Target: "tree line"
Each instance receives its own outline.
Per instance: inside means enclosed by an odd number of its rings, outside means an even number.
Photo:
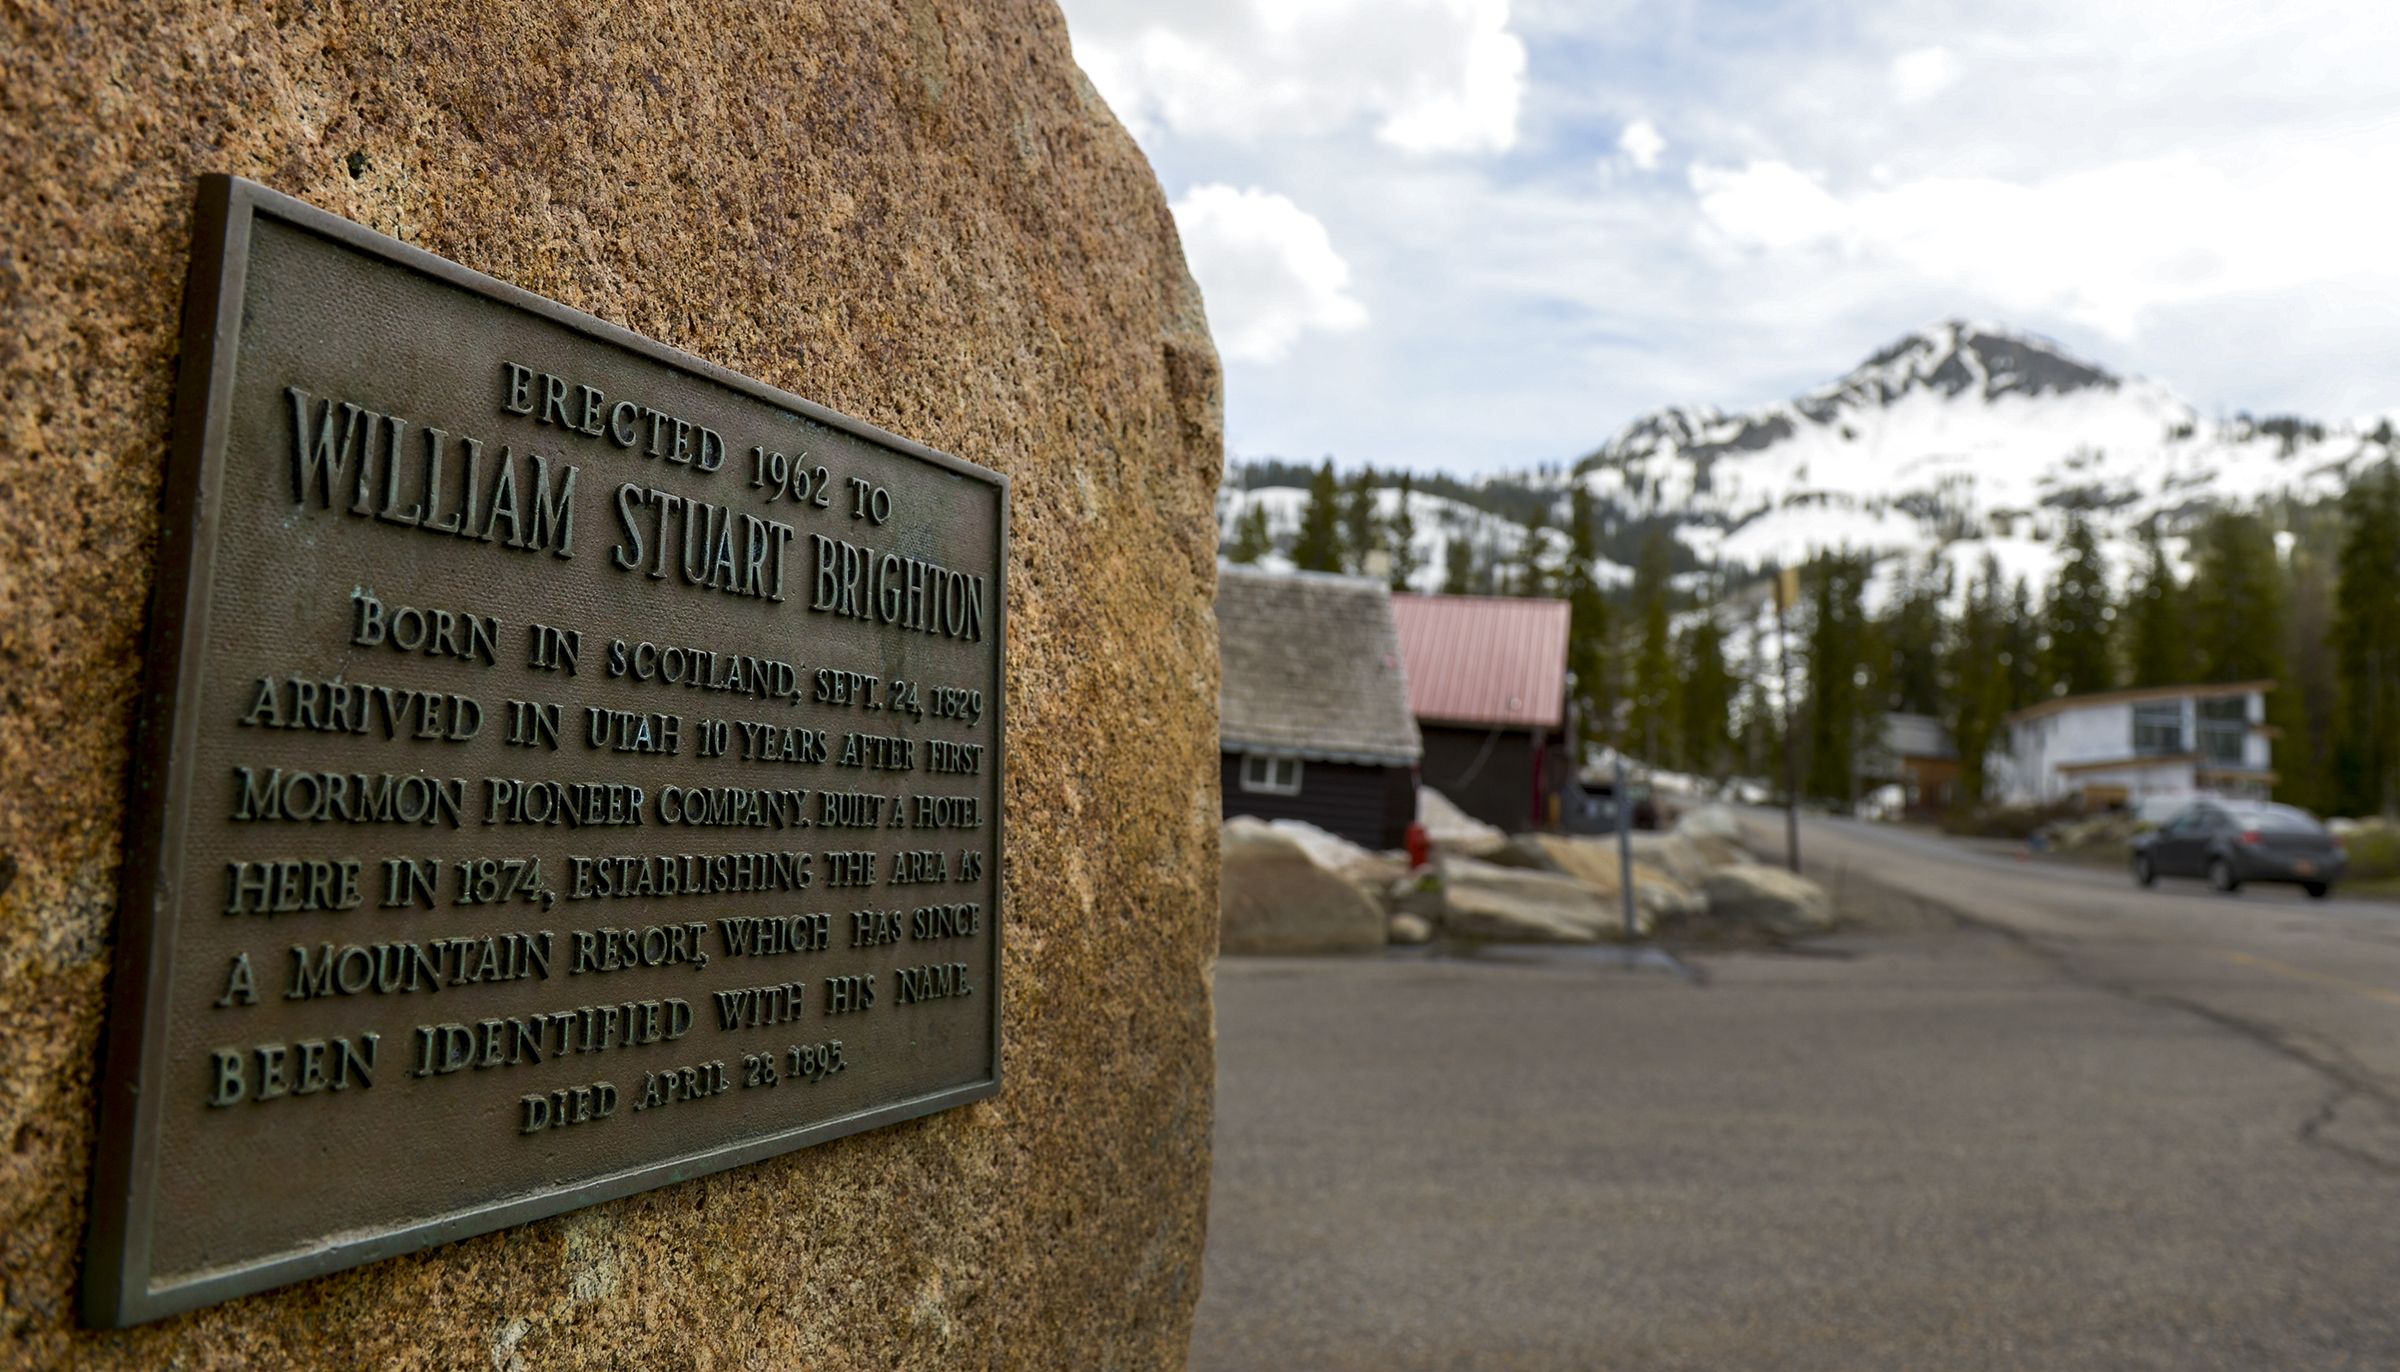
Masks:
[[[1801,600],[1786,617],[1793,698],[1789,717],[1804,795],[1851,803],[1877,781],[1865,773],[1890,712],[1931,716],[1949,730],[1961,758],[1958,802],[1977,805],[1993,796],[1985,761],[2011,713],[2049,699],[2123,688],[2274,680],[2267,700],[2279,799],[2325,813],[2400,813],[2400,469],[2387,462],[2361,473],[2338,501],[2192,510],[2140,526],[2134,567],[2114,590],[2091,509],[2061,509],[2046,574],[2010,577],[1990,555],[1964,566],[1946,550],[1899,562],[1844,548],[1817,552],[1800,569]],[[1675,571],[1696,564],[1662,521],[1642,531],[1629,583],[1611,587],[1599,580],[1604,514],[1578,482],[1563,501],[1532,508],[1513,556],[1483,559],[1466,538],[1451,537],[1441,582],[1446,593],[1553,597],[1569,602],[1571,695],[1588,746],[1615,745],[1645,764],[1714,778],[1753,777],[1781,784],[1785,727],[1774,611],[1766,591],[1774,569]],[[1417,580],[1411,477],[1360,470],[1342,479],[1328,462],[1315,471],[1289,557],[1302,570],[1381,574],[1397,590]],[[1249,563],[1273,549],[1263,508],[1253,505],[1236,521],[1226,556]],[[1397,486],[1397,514],[1384,514],[1374,492]],[[1868,587],[1880,573],[1887,589],[1870,613]],[[2169,552],[2174,539],[2185,543],[2188,575]]]

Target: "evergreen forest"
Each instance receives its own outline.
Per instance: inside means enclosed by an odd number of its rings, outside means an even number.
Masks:
[[[1705,567],[1662,520],[1627,521],[1599,508],[1580,484],[1546,480],[1462,482],[1361,468],[1345,477],[1331,464],[1249,473],[1248,486],[1299,484],[1309,495],[1283,551],[1297,569],[1381,575],[1396,589],[1424,585],[1406,492],[1441,495],[1523,528],[1513,557],[1487,558],[1465,539],[1450,539],[1439,577],[1443,592],[1560,598],[1571,606],[1571,698],[1587,752],[1613,745],[1641,764],[1709,780],[1755,779],[1780,794],[1788,729],[1804,797],[1841,806],[1860,800],[1864,763],[1890,713],[1930,716],[1947,728],[1960,753],[1962,801],[1976,806],[1992,792],[1983,762],[2013,712],[2059,697],[2136,687],[2274,680],[2267,704],[2280,800],[2325,814],[2400,815],[2400,469],[2387,462],[2362,472],[2337,501],[2203,508],[2140,526],[2129,574],[2109,576],[2104,542],[2085,511],[2065,510],[2045,578],[2010,577],[1990,558],[1964,566],[1945,551],[1907,557],[1827,549],[1797,568],[1798,600],[1779,616],[1771,589],[1782,569]],[[1223,555],[1246,564],[1277,550],[1261,506],[1251,505],[1232,526]],[[1375,491],[1398,487],[1397,516],[1380,510]],[[1633,571],[1606,586],[1597,577],[1604,564]]]

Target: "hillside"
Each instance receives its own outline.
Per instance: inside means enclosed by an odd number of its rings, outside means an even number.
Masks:
[[[2155,514],[2170,535],[2207,506],[2279,497],[2310,501],[2338,495],[2352,469],[2392,455],[2392,418],[2333,424],[2293,417],[2209,421],[2162,383],[2115,374],[2046,340],[1993,325],[1948,321],[1905,336],[1831,383],[1788,401],[1734,414],[1703,405],[1670,406],[1636,418],[1570,470],[1467,485],[1446,480],[1411,497],[1422,588],[1439,587],[1448,541],[1464,537],[1486,563],[1518,556],[1523,509],[1546,496],[1560,519],[1567,480],[1584,482],[1602,515],[1607,578],[1620,581],[1645,529],[1664,522],[1689,552],[1679,566],[1721,568],[1735,578],[1842,546],[1915,557],[1940,548],[1963,570],[1991,555],[2038,590],[2053,564],[2050,547],[2069,510],[2083,509],[2098,527],[2118,578],[2131,563],[2133,533]],[[1296,485],[1229,486],[1219,505],[1225,532],[1250,503],[1264,504],[1282,544],[1296,528],[1305,493]],[[1298,483],[1307,468],[1279,465],[1259,475]],[[1397,510],[1397,491],[1382,492],[1385,514]]]
[[[1848,546],[1883,553],[1921,554],[1939,548],[1967,567],[1988,551],[2038,585],[2051,560],[2045,547],[2071,510],[2084,510],[2109,542],[2120,571],[2132,532],[2155,514],[2170,534],[2207,506],[2277,497],[2313,500],[2338,495],[2352,468],[2390,455],[2391,421],[2331,425],[2294,418],[2203,421],[2191,405],[2161,383],[2111,373],[2044,340],[1992,326],[1951,321],[1906,336],[1833,383],[1790,401],[1735,415],[1704,407],[1670,407],[1638,418],[1574,466],[1577,478],[1624,516],[1658,515],[1676,519],[1683,539],[1706,559],[1737,571],[1802,559],[1815,549]]]

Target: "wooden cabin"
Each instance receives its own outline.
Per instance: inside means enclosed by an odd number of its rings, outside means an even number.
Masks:
[[[1303,820],[1374,850],[1401,848],[1416,811],[1415,772],[1422,746],[1412,715],[1391,593],[1377,580],[1317,573],[1270,573],[1231,564],[1220,566],[1216,608],[1221,656],[1220,732],[1224,815]]]
[[[1411,705],[1423,743],[1420,779],[1474,818],[1512,833],[1561,827],[1568,803],[1582,801],[1567,736],[1566,680],[1570,606],[1561,600],[1402,594],[1392,597],[1406,664]]]

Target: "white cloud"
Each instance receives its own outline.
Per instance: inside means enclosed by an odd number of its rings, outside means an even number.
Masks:
[[[1270,364],[1283,358],[1306,330],[1341,332],[1364,327],[1368,318],[1364,305],[1346,293],[1351,269],[1334,249],[1322,223],[1283,195],[1213,183],[1195,188],[1172,206],[1190,267],[1200,283],[1219,350],[1229,359]]]
[[[1119,115],[1139,134],[1162,128],[1179,135],[1246,143],[1324,135],[1360,120],[1372,120],[1381,141],[1411,154],[1497,152],[1513,146],[1526,72],[1526,47],[1509,29],[1509,0],[1196,0],[1168,7],[1139,0],[1067,0],[1077,59]]]
[[[1772,249],[1786,249],[1843,236],[1851,223],[1846,208],[1816,181],[1781,161],[1755,161],[1739,171],[1722,170],[1695,163],[1690,172],[1690,180],[1707,220],[1734,241]]]
[[[1953,85],[1962,73],[1961,63],[1948,49],[1940,46],[1929,46],[1900,54],[1891,64],[1890,78],[1894,98],[1902,104],[1913,104],[1930,98]]]
[[[1648,118],[1638,118],[1625,127],[1617,142],[1618,150],[1630,159],[1636,167],[1644,171],[1655,170],[1667,142]]]
[[[1759,160],[1737,170],[1694,166],[1690,181],[1706,223],[1722,241],[1796,261],[1905,274],[1978,295],[2028,319],[2051,313],[2129,341],[2158,308],[2252,293],[2308,288],[2357,277],[2391,277],[2394,265],[2380,227],[2400,215],[2400,185],[2389,175],[2394,147],[2318,147],[2204,159],[2192,154],[2113,163],[2025,184],[1994,178],[1922,178],[1844,198],[1782,160]]]
[[[1171,200],[1202,184],[1281,189],[1317,219],[1350,276],[1314,297],[1288,282],[1251,310],[1238,271],[1201,270],[1228,354],[1291,348],[1283,365],[1232,362],[1225,417],[1231,449],[1481,471],[1572,458],[1651,406],[1684,399],[1747,407],[1824,381],[1927,318],[1986,317],[2055,337],[2110,366],[2168,381],[2202,408],[2334,417],[2400,407],[2400,253],[2372,240],[2400,220],[2400,25],[2374,0],[1852,0],[1832,5],[1759,5],[1753,0],[1512,0],[1506,8],[1429,0],[1064,0],[1078,57],[1141,140]],[[1531,60],[1469,119],[1469,48],[1479,30],[1512,72],[1520,39]],[[1415,132],[1394,115],[1423,104],[1453,141],[1509,155],[1408,155],[1389,140]],[[1673,133],[1648,173],[1623,141],[1636,114]],[[1949,63],[1911,56],[1937,46],[1954,61],[1950,85],[1909,104]],[[1355,311],[1365,301],[1373,327],[1325,333]]]

